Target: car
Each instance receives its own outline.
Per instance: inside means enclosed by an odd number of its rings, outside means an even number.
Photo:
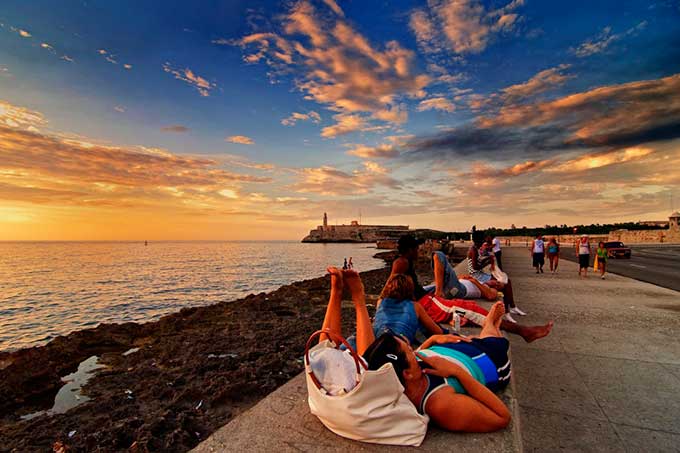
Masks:
[[[605,248],[607,249],[608,257],[621,258],[621,257],[630,259],[632,253],[630,248],[625,246],[623,242],[617,241],[611,241],[604,244]]]

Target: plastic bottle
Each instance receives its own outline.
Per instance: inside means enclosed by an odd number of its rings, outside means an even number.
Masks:
[[[454,312],[452,315],[451,325],[452,325],[454,331],[457,333],[460,331],[461,325],[460,315],[458,313]]]

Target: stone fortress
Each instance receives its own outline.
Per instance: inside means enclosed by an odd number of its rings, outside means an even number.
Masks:
[[[608,241],[621,241],[625,243],[680,243],[680,212],[676,211],[669,216],[668,229],[662,230],[628,230],[624,229],[610,231]]]
[[[327,214],[323,214],[323,224],[310,231],[308,235],[302,239],[302,243],[371,243],[382,240],[397,239],[401,236],[411,231],[408,225],[363,225],[353,219],[349,225],[329,225]]]

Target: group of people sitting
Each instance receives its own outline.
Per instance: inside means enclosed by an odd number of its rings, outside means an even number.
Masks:
[[[356,313],[355,349],[370,370],[378,370],[386,364],[391,364],[408,398],[420,414],[427,414],[434,423],[447,430],[470,432],[489,432],[505,428],[510,420],[510,411],[494,392],[503,388],[509,383],[511,368],[508,352],[509,342],[502,334],[502,330],[519,335],[528,343],[550,334],[553,323],[537,326],[523,326],[507,315],[511,313],[524,314],[516,308],[511,281],[500,282],[485,267],[489,261],[479,253],[485,237],[476,234],[467,255],[468,274],[458,276],[444,253],[436,251],[430,256],[434,277],[434,284],[424,287],[420,284],[416,270],[420,241],[408,234],[398,241],[399,257],[393,262],[391,273],[381,293],[373,323],[367,310],[363,285],[358,273],[353,270],[328,269],[331,276],[331,295],[322,328],[341,336],[341,301],[344,290],[351,294]],[[449,330],[454,316],[461,316],[466,322],[480,326],[481,330],[477,336],[466,336]],[[488,311],[471,300],[478,298],[496,302]],[[322,334],[321,342],[329,338]]]

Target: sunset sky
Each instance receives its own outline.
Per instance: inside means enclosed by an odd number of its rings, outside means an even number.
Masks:
[[[220,0],[198,1],[87,1],[3,0],[0,6],[0,240],[219,239],[301,239],[328,211],[330,223],[346,223],[362,214],[363,223],[405,224],[451,231],[490,226],[562,224],[666,219],[671,212],[671,193],[680,208],[680,0],[587,2],[430,0],[426,1],[310,0],[279,2]]]

